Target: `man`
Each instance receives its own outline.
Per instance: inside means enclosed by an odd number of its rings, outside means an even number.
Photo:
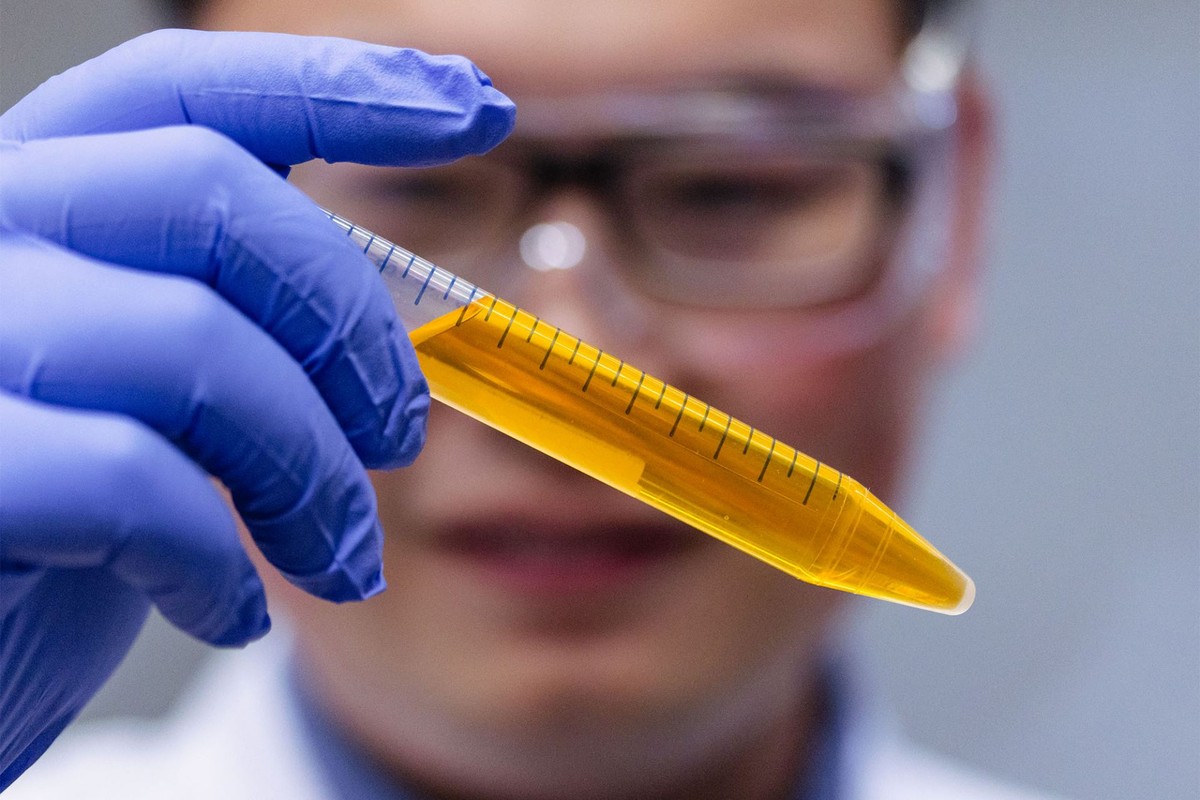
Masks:
[[[534,313],[855,476],[886,500],[897,496],[927,386],[969,329],[987,134],[985,106],[970,75],[957,80],[952,48],[910,49],[926,4],[884,0],[768,2],[553,3],[212,0],[189,9],[196,28],[342,37],[469,56],[483,68],[342,42],[164,32],[145,38],[43,87],[4,117],[8,179],[2,222],[22,263],[36,263],[38,277],[15,279],[2,385],[13,451],[29,455],[3,544],[4,774],[9,781],[37,756],[118,662],[142,621],[148,596],[179,626],[215,644],[243,644],[268,627],[253,571],[241,561],[197,471],[180,465],[180,452],[223,481],[259,550],[258,571],[294,626],[294,656],[257,644],[216,674],[175,723],[151,736],[119,733],[59,750],[16,784],[15,795],[339,797],[520,798],[962,798],[1015,796],[888,742],[865,720],[855,688],[831,651],[847,596],[803,584],[436,404],[429,412],[429,446],[411,467],[374,473],[388,590],[380,593],[374,508],[360,468],[407,465],[420,447],[427,399],[414,360],[367,268],[333,242],[319,213],[270,172],[313,158],[370,164],[303,164],[288,179],[322,204],[496,291]],[[516,243],[546,221],[583,243],[574,263],[522,260]],[[771,114],[735,118],[738,130],[706,136],[695,110],[716,95]],[[951,91],[956,117],[914,118],[903,102],[932,93]],[[40,426],[79,451],[58,461],[18,434]],[[511,106],[493,83],[521,109],[515,134],[491,155],[429,170],[407,170],[490,149],[512,126]],[[48,507],[37,502],[65,469],[77,490]],[[120,353],[109,364],[87,331]],[[772,221],[810,224],[780,236]]]

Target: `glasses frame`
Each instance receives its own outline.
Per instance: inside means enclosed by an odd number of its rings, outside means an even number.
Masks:
[[[899,224],[891,234],[890,254],[871,290],[846,301],[803,311],[807,320],[822,331],[812,338],[838,350],[870,340],[894,320],[907,314],[948,261],[951,211],[951,162],[954,128],[959,116],[956,95],[966,61],[967,37],[939,23],[930,22],[912,39],[905,52],[896,81],[885,90],[867,95],[794,84],[769,76],[745,76],[720,83],[660,91],[653,88],[615,91],[522,102],[512,138],[531,147],[612,140],[670,143],[684,147],[727,140],[744,146],[793,144],[797,147],[853,148],[863,152],[877,152],[901,161],[910,181]]]
[[[965,58],[965,38],[929,24],[908,45],[894,84],[869,94],[794,84],[777,76],[747,75],[691,86],[631,88],[558,97],[522,98],[515,129],[510,139],[486,159],[526,161],[540,153],[596,153],[600,145],[621,142],[644,146],[703,147],[720,143],[742,147],[849,148],[855,152],[884,154],[902,163],[910,184],[894,230],[889,231],[879,275],[868,289],[852,297],[816,307],[791,309],[806,323],[805,348],[823,352],[865,345],[910,311],[948,260],[951,198],[950,173],[954,126],[957,120],[956,93]],[[745,315],[745,309],[712,307],[703,311]],[[509,217],[509,225],[520,219],[520,209]],[[681,304],[651,296],[668,306]]]
[[[738,173],[721,174],[723,169],[740,160],[750,169],[791,166],[829,174],[856,175],[875,187],[864,199],[864,211],[872,217],[864,236],[848,235],[841,247],[854,246],[858,257],[850,259],[835,252],[810,254],[808,264],[814,268],[844,260],[857,272],[867,272],[892,240],[912,161],[902,145],[870,138],[857,141],[845,133],[820,143],[796,134],[789,126],[759,130],[753,140],[745,136],[630,136],[564,141],[516,135],[468,169],[482,170],[485,162],[496,184],[505,187],[504,196],[519,199],[496,210],[499,215],[479,222],[475,232],[487,239],[499,240],[534,220],[544,198],[569,187],[585,190],[608,216],[615,246],[623,250],[615,265],[634,290],[669,304],[722,309],[748,309],[766,305],[797,308],[814,306],[829,299],[814,291],[805,300],[796,300],[767,272],[757,298],[752,292],[726,303],[705,300],[704,282],[714,280],[723,285],[737,284],[740,267],[749,266],[750,260],[684,251],[669,243],[669,231],[656,222],[655,208],[646,195],[656,173],[670,179],[673,169],[700,170],[716,169],[715,178],[737,177]],[[673,274],[686,275],[690,264],[696,269],[693,282],[670,279],[673,267],[682,268]],[[478,260],[494,259],[496,251],[484,249]],[[775,262],[776,275],[787,270],[787,260]],[[860,279],[854,290],[873,281]],[[806,263],[797,255],[796,269]],[[796,294],[805,294],[797,281]]]

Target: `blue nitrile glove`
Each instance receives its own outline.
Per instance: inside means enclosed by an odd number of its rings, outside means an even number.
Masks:
[[[410,463],[422,444],[428,396],[410,344],[371,265],[309,200],[281,179],[276,171],[314,157],[393,165],[432,164],[493,147],[512,127],[514,107],[466,60],[339,40],[256,34],[161,31],[133,41],[47,82],[0,119],[0,790],[35,760],[122,660],[153,602],[176,626],[214,645],[242,645],[269,628],[261,582],[238,541],[234,521],[207,475],[222,480],[261,551],[294,584],[334,602],[365,598],[381,590],[381,534],[367,468]]]

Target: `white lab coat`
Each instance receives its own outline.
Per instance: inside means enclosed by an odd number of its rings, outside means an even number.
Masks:
[[[79,727],[62,738],[6,792],[4,800],[214,800],[334,800],[301,727],[296,709],[288,691],[286,646],[266,641],[239,652],[221,654],[171,717],[161,723],[105,723]],[[874,727],[851,733],[843,756],[856,784],[850,793],[851,800],[1049,800],[1044,796],[1015,791],[902,744],[899,738]]]

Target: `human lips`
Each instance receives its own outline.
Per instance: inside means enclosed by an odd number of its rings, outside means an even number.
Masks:
[[[613,591],[634,583],[698,547],[703,540],[699,533],[668,520],[661,522],[555,523],[539,520],[508,518],[458,525],[444,531],[433,539],[435,552],[472,571],[482,580],[516,593],[553,596]]]

